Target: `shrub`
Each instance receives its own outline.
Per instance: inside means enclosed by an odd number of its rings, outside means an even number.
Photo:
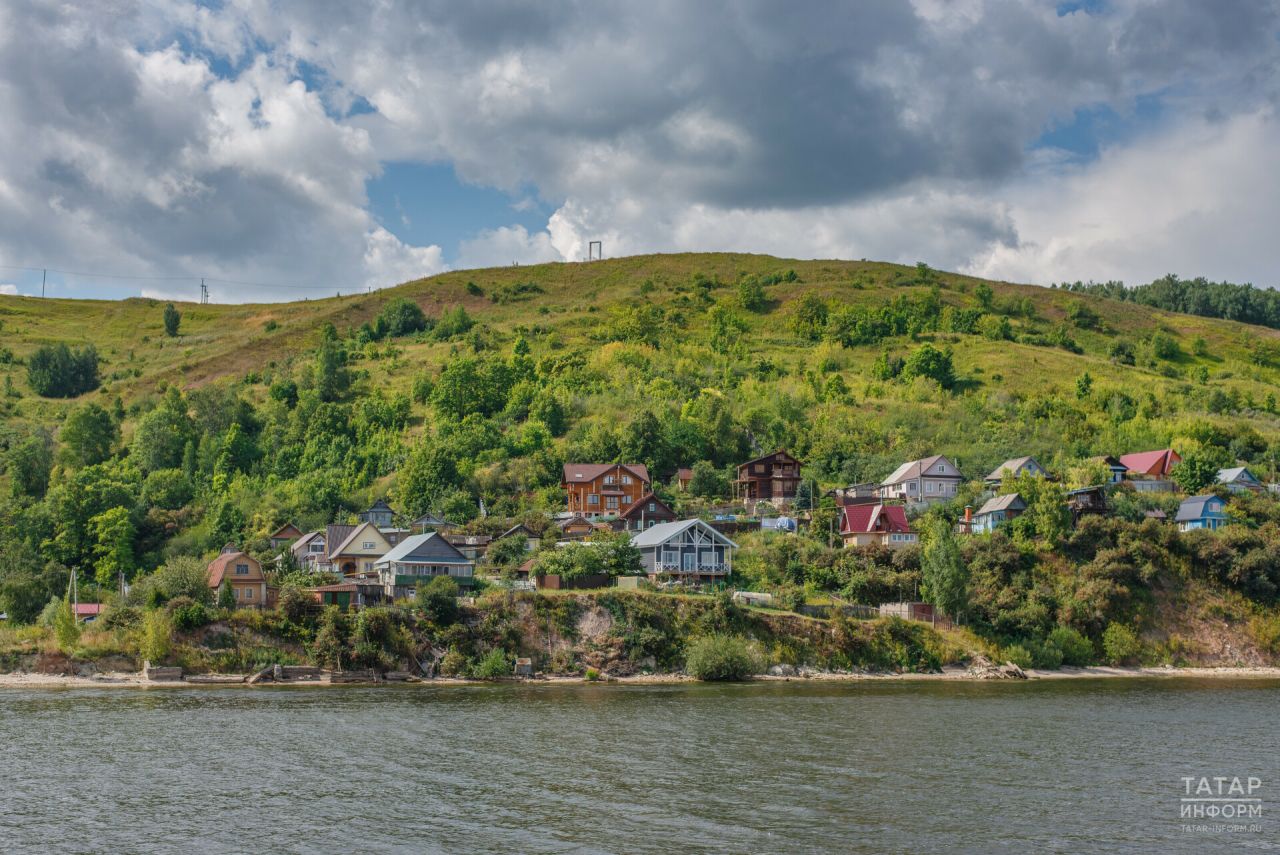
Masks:
[[[278,607],[288,620],[296,623],[301,621],[305,618],[315,601],[311,594],[307,591],[295,584],[286,584],[281,588],[278,600]]]
[[[140,625],[143,615],[141,610],[135,607],[123,605],[114,605],[107,608],[99,617],[97,621],[102,627],[109,630],[132,629]]]
[[[173,626],[180,631],[189,631],[205,625],[210,622],[210,615],[203,603],[194,600],[186,596],[179,596],[169,601],[166,607],[172,620]]]
[[[143,620],[142,637],[139,646],[139,653],[144,659],[153,663],[160,663],[169,655],[172,644],[173,623],[168,612],[162,609],[153,609],[146,613]]]
[[[392,300],[385,305],[378,316],[378,327],[388,335],[393,337],[406,335],[415,332],[421,331],[427,328],[427,320],[421,308],[415,303],[405,298],[398,298]]]
[[[686,652],[685,671],[692,676],[703,681],[730,681],[743,680],[763,670],[760,656],[749,641],[739,636],[723,634],[714,634],[697,638],[690,643]]]
[[[1028,669],[1034,667],[1034,659],[1031,652],[1023,644],[1015,644],[1004,648],[1003,653],[1005,659],[1023,669]]]
[[[57,610],[53,618],[53,627],[58,648],[63,653],[70,654],[74,649],[80,638],[80,627],[74,613],[69,598],[60,602]]]
[[[419,581],[415,591],[415,606],[432,622],[442,626],[454,623],[459,615],[457,603],[458,589],[457,583],[450,576],[436,576],[425,582]]]
[[[165,333],[168,337],[177,337],[179,330],[181,315],[171,302],[166,305],[163,314],[163,322]]]
[[[1095,654],[1092,642],[1080,632],[1070,627],[1059,626],[1050,632],[1048,640],[1057,646],[1062,654],[1062,663],[1071,666],[1086,666],[1094,662]]]
[[[587,682],[595,682],[599,680],[600,672],[593,667],[588,667],[585,672],[584,677]]]
[[[1034,668],[1053,670],[1060,668],[1064,660],[1063,650],[1049,638],[1037,644],[1031,650]]]
[[[510,674],[513,668],[506,653],[500,648],[494,648],[474,665],[471,671],[471,676],[476,679],[489,680],[499,679]]]
[[[1126,625],[1118,623],[1110,623],[1104,632],[1102,642],[1104,655],[1107,661],[1112,665],[1132,664],[1137,658],[1141,651],[1141,643],[1133,630]]]

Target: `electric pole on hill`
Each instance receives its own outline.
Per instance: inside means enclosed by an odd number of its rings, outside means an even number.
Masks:
[[[201,287],[201,304],[209,304],[209,296],[207,287],[204,278],[201,278],[200,289]]]

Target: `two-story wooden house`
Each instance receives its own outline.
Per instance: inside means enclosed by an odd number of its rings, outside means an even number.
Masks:
[[[879,493],[880,499],[900,499],[912,505],[937,503],[954,498],[960,485],[964,480],[956,465],[945,456],[937,455],[909,462],[903,464],[881,483]]]
[[[258,560],[242,552],[236,545],[228,543],[207,567],[207,583],[216,596],[225,584],[232,589],[237,607],[264,608],[268,601],[268,585],[262,566]]]
[[[592,518],[609,515],[617,516],[650,490],[650,477],[646,466],[639,464],[583,464],[565,463],[563,469],[562,487],[566,490],[568,512]]]
[[[749,504],[760,501],[781,505],[793,502],[802,477],[800,473],[801,463],[786,451],[780,449],[738,465],[734,485],[735,497]]]

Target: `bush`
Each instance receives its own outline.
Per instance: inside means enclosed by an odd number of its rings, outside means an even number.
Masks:
[[[211,617],[203,603],[194,600],[186,596],[179,596],[169,601],[166,608],[172,620],[173,626],[180,631],[188,631],[196,629],[209,623]]]
[[[311,593],[294,584],[285,584],[280,591],[278,601],[278,607],[288,620],[297,623],[304,619],[315,602],[314,598]]]
[[[764,670],[759,654],[748,640],[738,636],[722,634],[713,634],[695,639],[689,644],[686,654],[685,671],[696,679],[707,681],[735,681],[745,679]]]
[[[398,298],[392,300],[385,305],[378,316],[378,325],[388,336],[397,337],[427,329],[427,320],[421,308],[415,303],[405,298]]]
[[[415,591],[415,606],[432,622],[442,626],[454,623],[458,617],[457,597],[459,590],[456,582],[450,576],[436,576],[427,581],[419,581]]]
[[[1127,625],[1116,623],[1110,623],[1104,632],[1102,642],[1104,655],[1107,661],[1112,665],[1133,664],[1141,652],[1141,644],[1135,632]]]
[[[1056,645],[1062,653],[1062,663],[1071,666],[1086,666],[1092,664],[1096,655],[1091,641],[1081,633],[1073,628],[1060,626],[1055,628],[1048,636],[1048,641]]]
[[[1004,648],[1003,655],[1005,659],[1023,669],[1028,669],[1034,667],[1034,658],[1026,646],[1019,644],[1015,644]]]
[[[1033,646],[1031,653],[1034,667],[1039,669],[1056,670],[1062,666],[1064,658],[1062,649],[1049,638]]]
[[[143,614],[141,610],[135,607],[123,605],[113,605],[104,610],[97,620],[98,624],[107,630],[133,629],[141,624]]]
[[[72,605],[69,599],[65,599],[60,603],[53,620],[53,627],[58,648],[65,654],[71,654],[79,640],[81,629],[73,610]]]
[[[471,670],[471,676],[476,679],[489,680],[499,679],[512,673],[512,665],[505,651],[499,648],[494,648],[473,666]]]
[[[164,661],[170,652],[172,644],[173,623],[168,612],[162,609],[153,609],[146,613],[143,620],[142,636],[139,646],[139,652],[142,658],[155,664]]]

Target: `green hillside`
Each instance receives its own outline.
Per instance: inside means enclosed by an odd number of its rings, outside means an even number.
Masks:
[[[801,261],[742,254],[688,254],[452,272],[370,294],[270,305],[175,305],[182,317],[177,336],[165,335],[163,300],[108,302],[0,297],[0,488],[13,497],[4,509],[1,575],[41,577],[43,597],[71,567],[90,577],[141,576],[175,556],[205,556],[231,538],[267,556],[266,534],[290,519],[305,528],[345,519],[380,494],[409,516],[432,509],[466,521],[483,504],[492,517],[471,523],[478,530],[560,509],[559,468],[564,461],[646,462],[682,514],[724,503],[729,467],[759,451],[784,446],[806,463],[804,474],[821,489],[882,478],[902,461],[943,452],[975,479],[1011,456],[1034,455],[1069,486],[1097,480],[1087,458],[1173,446],[1199,469],[1246,463],[1265,481],[1276,476],[1280,444],[1278,331],[1093,296],[874,262]],[[1180,601],[1215,602],[1227,590],[1237,626],[1268,617],[1280,577],[1235,566],[1270,546],[1277,511],[1260,498],[1238,512],[1257,543],[1223,534],[1232,554],[1223,570],[1200,576],[1199,540],[1164,544],[1161,556],[1124,558],[1103,583],[1084,570],[1133,545],[1128,531],[1060,532],[1025,524],[1016,539],[995,537],[995,557],[966,544],[976,622],[998,641],[1038,638],[1054,623],[1070,623],[1099,641],[1105,624],[1122,619],[1164,634],[1185,612],[1156,621],[1175,590]],[[836,556],[819,536],[795,554],[762,539],[745,544],[743,573],[762,589],[828,591],[871,603],[911,592],[925,573],[918,549],[908,558]],[[100,387],[73,399],[42,397],[31,388],[31,362],[42,345],[97,348]],[[677,467],[701,465],[700,497],[675,493],[667,486]],[[1175,509],[1169,498],[1122,501],[1136,533],[1147,508]],[[981,492],[975,485],[919,524],[955,515]]]

